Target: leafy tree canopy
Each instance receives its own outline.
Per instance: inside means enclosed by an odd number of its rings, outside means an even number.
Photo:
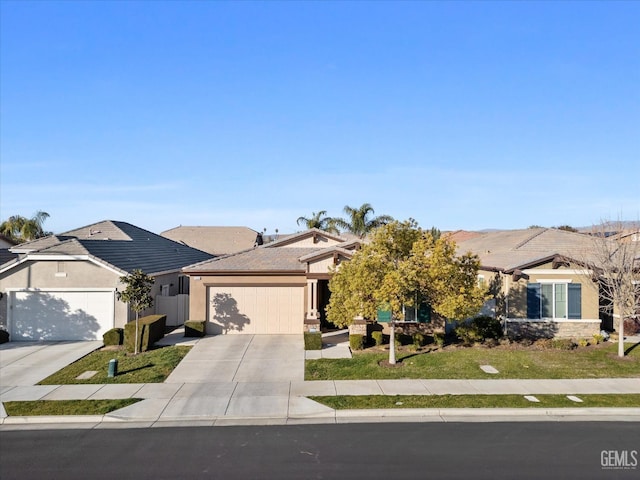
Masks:
[[[349,262],[342,263],[330,281],[331,296],[327,311],[328,320],[339,326],[348,326],[357,315],[370,319],[375,319],[380,306],[389,306],[395,319],[399,319],[403,306],[413,306],[417,302],[427,302],[435,313],[447,319],[458,319],[467,318],[478,313],[486,297],[486,291],[477,285],[478,257],[470,254],[456,256],[455,243],[444,237],[434,238],[431,232],[421,230],[413,220],[403,222],[394,221],[375,229],[370,242],[357,251]]]
[[[129,304],[129,306],[136,314],[137,320],[139,313],[153,306],[153,298],[151,295],[151,290],[154,283],[154,279],[137,268],[128,275],[120,277],[120,281],[127,286],[122,292],[118,292],[118,299]]]

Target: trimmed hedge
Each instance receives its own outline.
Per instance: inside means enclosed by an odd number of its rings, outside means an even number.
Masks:
[[[152,315],[143,317],[138,320],[138,352],[148,351],[152,347],[154,343],[164,337],[166,325],[166,315]],[[136,322],[135,320],[126,324],[124,330],[124,345],[127,351],[131,352],[135,351],[135,345],[134,341],[136,329]]]
[[[109,330],[103,334],[103,344],[106,346],[122,345],[124,340],[124,328],[114,328]]]
[[[195,321],[191,320],[184,323],[184,337],[204,337],[206,333],[206,320],[199,320]]]
[[[500,320],[487,316],[479,316],[468,321],[460,325],[455,329],[455,333],[462,342],[466,344],[472,344],[478,342],[482,342],[488,339],[500,339],[503,335],[502,326]]]
[[[362,350],[364,347],[364,340],[365,336],[361,334],[350,334],[349,337],[350,348],[353,350]]]
[[[382,331],[372,331],[371,336],[376,346],[380,346],[383,344],[384,340],[384,336]]]
[[[9,341],[10,335],[8,331],[1,329],[0,330],[0,344],[5,343]]]
[[[304,332],[304,340],[305,350],[322,350],[322,332]]]

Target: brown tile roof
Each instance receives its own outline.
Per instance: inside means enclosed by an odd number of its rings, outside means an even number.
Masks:
[[[558,255],[577,260],[587,260],[592,246],[592,238],[586,235],[556,229],[540,228],[500,231],[486,233],[481,236],[458,243],[458,252],[463,253],[469,251],[479,256],[482,266],[505,270],[513,269],[528,265]]]
[[[458,243],[472,239],[484,235],[480,232],[461,230],[457,230],[455,231],[447,232],[443,232],[443,236],[452,241]]]
[[[270,248],[266,246],[261,246],[247,251],[209,260],[184,268],[185,273],[221,272],[306,272],[306,265],[299,259],[304,256],[324,249],[321,248],[300,248],[296,247],[284,248]]]
[[[225,255],[235,253],[246,250],[254,246],[258,232],[246,227],[222,226],[180,226],[161,233],[161,236],[194,248],[216,255]]]

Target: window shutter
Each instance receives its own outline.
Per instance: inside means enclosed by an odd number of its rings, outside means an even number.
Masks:
[[[581,319],[581,284],[577,283],[569,283],[568,286],[568,319]]]
[[[430,305],[423,303],[422,302],[419,306],[418,311],[418,316],[417,321],[421,323],[429,323],[431,320],[431,309]]]
[[[541,317],[540,305],[541,285],[540,283],[528,283],[527,286],[527,319],[540,319]]]

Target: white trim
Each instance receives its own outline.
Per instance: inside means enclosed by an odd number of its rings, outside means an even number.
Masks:
[[[0,273],[3,273],[12,269],[29,261],[87,261],[112,272],[120,276],[127,272],[116,268],[89,255],[54,255],[32,254],[28,254],[16,262],[7,264],[4,268],[0,269]]]
[[[563,319],[565,318],[551,319],[548,318],[542,319],[512,318],[506,318],[507,322],[516,323],[574,323],[578,322],[591,323],[599,323],[602,321],[599,319]]]
[[[526,269],[522,271],[523,273],[529,275],[543,274],[546,275],[592,275],[592,270],[568,269]]]
[[[531,283],[540,283],[551,284],[549,283],[555,284],[572,283],[572,279],[537,279],[536,281]]]
[[[5,288],[5,292],[22,292],[20,291],[29,292],[75,292],[73,291],[82,292],[116,292],[117,288],[114,287],[110,288],[90,288],[85,287],[67,288],[64,287],[60,288],[55,287],[37,288],[8,287],[10,288]]]

